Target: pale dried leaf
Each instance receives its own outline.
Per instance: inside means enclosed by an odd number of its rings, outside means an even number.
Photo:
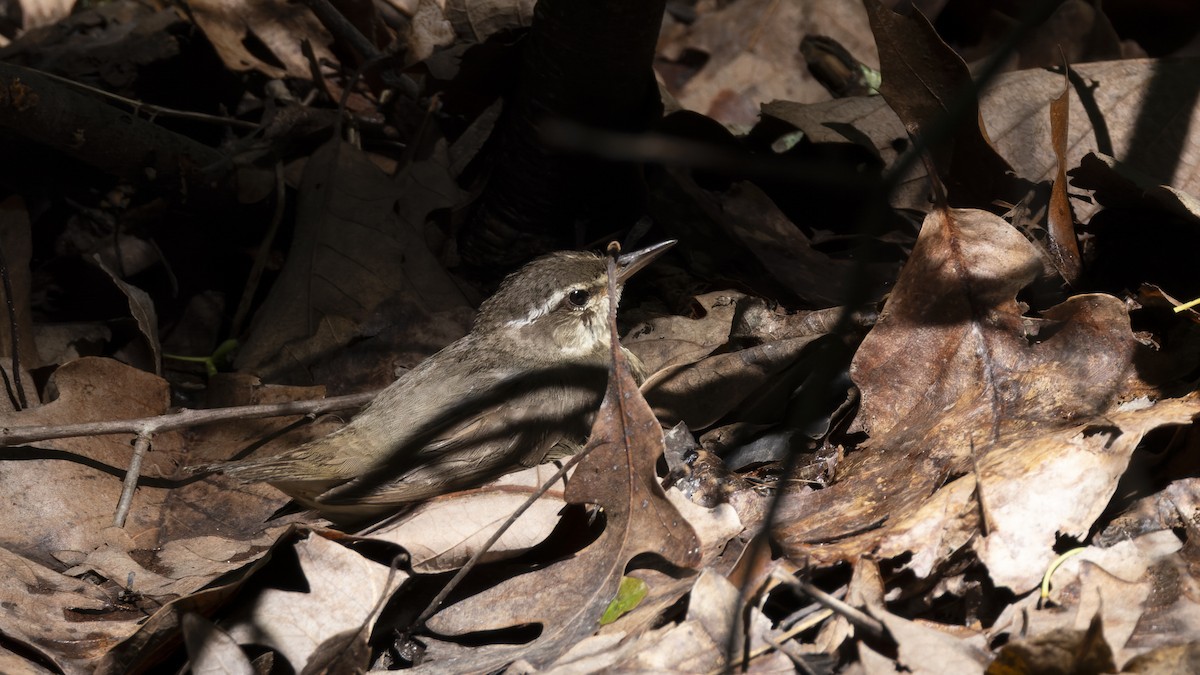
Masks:
[[[1051,604],[1038,610],[1039,595],[1031,594],[1006,608],[988,633],[993,639],[1004,634],[1047,634],[1057,630],[1085,630],[1094,617],[1101,622],[1105,635],[1114,648],[1114,660],[1120,664],[1156,648],[1177,643],[1178,637],[1200,631],[1200,605],[1188,589],[1196,587],[1195,573],[1190,569],[1192,554],[1185,550],[1178,537],[1169,530],[1160,530],[1103,548],[1092,546],[1066,560],[1055,572],[1051,580]],[[1169,631],[1161,630],[1166,625],[1173,626]]]
[[[249,660],[232,637],[207,619],[196,613],[187,613],[183,619],[182,632],[188,652],[191,672],[195,675],[253,675],[255,671]]]
[[[371,533],[370,539],[387,541],[402,547],[410,553],[412,570],[423,575],[460,568],[514,511],[523,504],[539,485],[521,489],[508,486],[489,486],[432,500],[417,507],[415,511],[396,524]],[[552,532],[559,520],[559,513],[564,505],[561,491],[551,490],[536,501],[501,537],[482,558],[481,562],[497,561],[517,555],[536,545]],[[534,476],[541,475],[533,468]]]
[[[897,663],[907,672],[917,675],[939,675],[943,673],[954,673],[963,675],[982,674],[989,660],[986,640],[979,633],[968,639],[960,638],[926,624],[911,621],[881,609],[874,609],[871,614],[882,622],[898,646]]]
[[[769,0],[750,0],[723,5],[720,10],[703,13],[695,23],[674,35],[666,34],[660,49],[668,58],[676,58],[687,48],[708,54],[708,60],[700,71],[673,93],[684,107],[704,113],[726,124],[749,126],[756,121],[760,103],[779,99],[806,102],[828,100],[829,94],[808,71],[797,48],[797,35],[818,34],[834,37],[861,60],[873,64],[878,61],[862,4],[854,0],[839,0],[832,2],[773,2]]]
[[[154,303],[150,295],[143,290],[124,281],[111,269],[106,265],[98,254],[93,254],[92,258],[94,263],[108,276],[126,298],[131,314],[135,320],[139,330],[149,347],[156,375],[161,375],[162,351],[158,333],[158,321]]]
[[[69,16],[76,3],[72,0],[18,0],[15,4],[17,8],[14,14],[22,19],[21,28],[27,31],[39,27],[53,24]]]
[[[420,0],[416,10],[411,19],[409,30],[406,39],[409,57],[415,61],[422,61],[430,57],[437,48],[452,45],[456,37],[454,27],[448,18],[441,2],[437,0]]]
[[[295,550],[307,583],[307,592],[267,588],[232,622],[228,633],[240,643],[264,644],[280,652],[298,673],[316,650],[327,639],[371,623],[382,605],[380,601],[396,590],[407,575],[389,569],[315,533],[296,545]]]
[[[112,606],[116,599],[94,585],[62,574],[15,554],[4,548],[0,548],[0,573],[7,582],[0,585],[0,601],[6,610],[0,613],[0,630],[6,637],[43,655],[67,672],[80,672],[80,664],[96,659],[114,644],[137,628],[133,622],[81,622],[77,620],[84,614],[103,611]]]
[[[190,14],[228,68],[236,72],[256,70],[272,78],[289,76],[308,80],[311,76],[309,62],[302,52],[301,41],[309,40],[318,59],[336,62],[336,58],[329,49],[330,38],[320,23],[306,6],[279,0],[195,0],[189,3]],[[282,64],[283,68],[259,59],[246,45],[248,41],[258,41]]]
[[[465,36],[476,42],[481,43],[494,34],[528,27],[532,22],[535,0],[446,0],[445,5],[445,16],[451,23],[459,36]]]
[[[54,675],[55,671],[50,670],[35,662],[25,656],[19,655],[0,645],[0,672],[11,673],[22,673],[26,675]]]
[[[1189,424],[1200,412],[1200,399],[1193,398],[1162,401],[1143,409],[1111,412],[1092,426],[1078,426],[1064,431],[1013,443],[1005,448],[997,448],[981,461],[979,475],[992,529],[987,537],[976,540],[975,548],[994,583],[1020,592],[1035,587],[1053,556],[1056,537],[1063,534],[1083,538],[1106,507],[1128,465],[1129,458],[1146,433],[1159,426]]]
[[[770,633],[771,623],[755,606],[745,607],[746,598],[739,598],[739,590],[725,577],[709,568],[702,571],[692,588],[686,620],[698,622],[716,645],[722,646],[732,644],[742,649],[747,637],[745,612],[749,611],[749,649],[754,652],[768,645],[764,638]]]

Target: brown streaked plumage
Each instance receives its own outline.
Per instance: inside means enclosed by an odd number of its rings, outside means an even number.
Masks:
[[[305,505],[335,517],[366,517],[399,505],[479,485],[512,471],[540,463],[558,442],[582,443],[605,388],[609,361],[608,296],[605,258],[591,253],[560,252],[541,257],[509,276],[481,307],[471,332],[418,365],[384,390],[346,426],[324,437],[283,454],[195,468],[220,472],[243,481],[267,481]],[[625,280],[675,243],[667,241],[618,258],[618,296]]]

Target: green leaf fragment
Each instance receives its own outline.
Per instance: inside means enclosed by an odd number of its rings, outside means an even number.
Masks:
[[[600,619],[600,625],[606,625],[614,622],[620,617],[636,608],[648,593],[648,587],[643,580],[631,577],[623,577],[616,596],[609,605]]]

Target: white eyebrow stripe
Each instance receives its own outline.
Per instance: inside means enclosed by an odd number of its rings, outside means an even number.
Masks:
[[[512,328],[518,328],[532,324],[535,320],[545,315],[558,306],[570,291],[576,289],[572,288],[563,291],[559,291],[552,294],[541,304],[537,306],[526,316],[521,318],[508,321],[505,325]]]

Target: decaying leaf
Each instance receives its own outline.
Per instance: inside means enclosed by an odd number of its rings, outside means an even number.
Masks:
[[[869,551],[890,557],[912,552],[911,568],[922,577],[976,537],[977,551],[995,551],[1009,541],[1004,554],[983,554],[996,583],[1024,591],[1036,582],[1038,570],[1052,557],[1055,531],[1084,534],[1107,503],[1140,437],[1157,426],[1188,423],[1200,408],[1194,397],[1122,409],[1122,402],[1156,391],[1139,377],[1136,361],[1143,348],[1131,332],[1124,304],[1109,295],[1077,296],[1033,319],[1024,315],[1014,296],[1040,269],[1033,246],[1000,218],[977,211],[938,210],[928,216],[917,244],[877,324],[856,355],[851,373],[862,392],[862,405],[854,426],[870,434],[868,445],[839,464],[837,482],[828,489],[787,497],[778,534],[793,557],[826,561],[855,557]],[[1023,563],[1010,568],[998,558],[1013,557]],[[1040,493],[1054,490],[1052,502]],[[982,506],[972,496],[982,494]]]
[[[876,62],[875,47],[869,36],[865,13],[859,2],[815,3],[797,1],[780,3],[767,0],[752,0],[717,6],[717,11],[702,12],[694,24],[682,25],[664,34],[660,47],[666,59],[679,59],[689,53],[705,54],[704,68],[684,79],[680,77],[666,78],[671,91],[685,107],[704,113],[724,123],[749,126],[755,122],[760,101],[780,100],[812,102],[828,99],[828,93],[805,68],[798,50],[796,36],[807,33],[833,36],[858,58],[870,63]],[[659,69],[671,73],[668,66],[660,62]]]
[[[287,75],[306,79],[310,75],[309,64],[301,50],[301,39],[308,39],[319,58],[333,60],[333,54],[328,50],[329,36],[308,8],[302,5],[293,5],[275,0],[258,0],[232,3],[227,0],[201,0],[189,5],[191,15],[229,69],[236,71],[258,70],[270,77],[278,78]],[[262,45],[268,52],[273,62],[260,58],[248,47],[252,44]]]
[[[1074,227],[1074,218],[1067,190],[1067,171],[1069,167],[1067,155],[1067,138],[1069,133],[1070,87],[1068,76],[1064,71],[1064,89],[1062,94],[1050,103],[1051,139],[1056,159],[1057,170],[1053,184],[1047,216],[1048,248],[1057,269],[1067,283],[1072,285],[1077,282],[1082,271],[1079,250]]]
[[[1159,530],[1105,547],[1089,546],[1066,560],[1055,570],[1050,582],[1050,596],[1043,601],[1038,594],[1032,594],[1007,607],[988,633],[991,637],[1049,634],[1055,631],[1084,630],[1094,620],[1101,624],[1115,662],[1121,664],[1155,649],[1178,644],[1180,635],[1189,635],[1200,629],[1200,611],[1184,589],[1195,586],[1194,552],[1186,550],[1176,534],[1169,530]],[[1156,626],[1173,625],[1172,631],[1161,631]]]
[[[95,626],[75,620],[85,613],[103,611],[113,603],[110,594],[88,582],[62,575],[55,571],[0,547],[0,571],[8,581],[0,592],[6,610],[0,617],[0,627],[5,635],[39,654],[46,660],[70,672],[101,656],[134,628],[127,623],[99,622]]]
[[[348,344],[383,303],[404,298],[413,313],[430,315],[466,305],[462,294],[427,248],[419,228],[429,210],[444,197],[442,184],[426,185],[416,178],[404,178],[405,198],[398,203],[397,187],[355,147],[335,139],[321,148],[308,162],[300,189],[296,235],[287,264],[256,317],[236,364],[272,381],[307,364],[316,356]],[[431,354],[444,344],[420,344],[423,336],[413,335],[414,342]]]
[[[15,341],[11,330],[0,331],[0,354],[11,360],[14,344],[19,345],[19,358],[23,368],[32,369],[42,365],[36,341],[30,299],[32,280],[28,270],[32,253],[32,238],[30,218],[24,201],[18,195],[0,201],[0,244],[13,294],[12,301],[16,331]],[[35,398],[32,383],[26,380],[24,387],[28,388],[27,398]],[[2,306],[7,307],[7,299],[1,287],[0,298],[5,300]]]
[[[119,275],[107,266],[99,254],[93,254],[93,261],[112,281],[127,299],[130,311],[150,351],[154,374],[162,375],[162,351],[158,333],[158,319],[152,298],[145,291],[122,280]]]
[[[880,93],[910,132],[918,135],[931,144],[929,150],[941,181],[949,190],[951,203],[985,203],[999,194],[1002,181],[1011,168],[991,143],[976,101],[968,69],[959,56],[944,43],[924,16],[903,17],[877,2],[867,2],[866,7],[880,52],[882,83]],[[949,133],[943,131],[949,124],[954,124]]]
[[[881,608],[871,610],[872,615],[881,621],[898,646],[898,662],[910,673],[934,675],[951,672],[964,675],[983,673],[988,660],[984,635],[977,633],[965,637],[951,632],[967,633],[958,626],[941,626],[925,622],[910,621]]]
[[[416,573],[427,574],[460,568],[519,506],[554,473],[544,465],[509,475],[481,488],[444,496],[422,504],[400,521],[370,534],[370,539],[398,544],[409,553],[411,570]],[[480,562],[500,560],[520,554],[543,540],[556,526],[564,504],[561,490],[551,490],[539,498],[488,550]]]
[[[1000,649],[996,658],[986,671],[990,675],[997,675],[1009,672],[1041,672],[1110,673],[1116,671],[1111,648],[1106,640],[1099,617],[1094,617],[1087,627],[1080,629],[1058,629],[1009,643]]]
[[[229,634],[241,643],[263,644],[279,651],[299,673],[308,663],[310,657],[326,641],[348,631],[356,631],[365,625],[369,627],[383,606],[381,600],[389,596],[403,581],[406,575],[374,562],[313,532],[295,548],[306,583],[306,590],[267,589],[239,616],[230,621]]]
[[[534,4],[533,0],[451,0],[445,3],[445,15],[454,27],[456,34],[469,36],[477,42],[483,42],[494,34],[529,26],[532,21]]]
[[[1197,64],[1190,60],[1129,59],[1118,61],[1079,64],[1071,69],[1078,76],[1069,105],[1070,128],[1066,138],[1067,165],[1075,170],[1090,152],[1119,158],[1123,165],[1145,177],[1148,185],[1167,184],[1190,193],[1200,193],[1193,168],[1200,159],[1200,145],[1191,139],[1200,127],[1194,120],[1199,114],[1186,83],[1195,81]],[[1062,75],[1038,68],[1003,74],[987,85],[978,104],[992,144],[1020,178],[1034,182],[1053,180],[1058,168],[1048,120],[1048,104],[1062,93]],[[812,142],[855,143],[878,155],[888,167],[907,145],[906,127],[881,97],[858,97],[806,105],[779,101],[763,106],[763,114],[795,124]],[[914,166],[891,195],[893,206],[928,210],[928,180],[919,166]],[[1091,219],[1099,205],[1077,201],[1072,204],[1081,223]],[[1095,111],[1100,111],[1103,124],[1097,127]],[[1075,179],[1073,185],[1086,188]]]
[[[205,618],[194,612],[184,615],[182,631],[188,650],[191,669],[196,675],[251,675],[255,672],[248,658],[230,635]]]

